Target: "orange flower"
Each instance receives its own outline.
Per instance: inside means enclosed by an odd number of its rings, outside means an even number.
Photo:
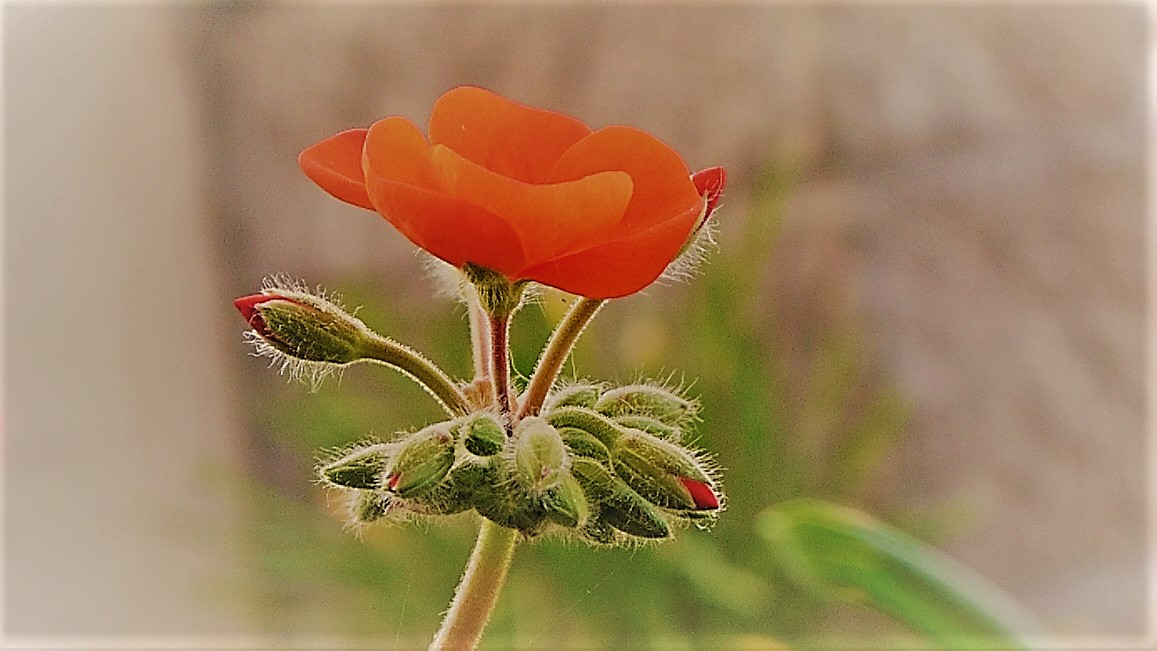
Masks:
[[[379,213],[415,244],[456,267],[470,263],[499,272],[511,281],[532,280],[590,298],[612,298],[635,293],[655,280],[678,253],[717,198],[724,178],[721,169],[711,174],[712,188],[698,188],[677,152],[647,133],[627,126],[611,126],[595,131],[570,116],[516,103],[479,87],[458,87],[444,94],[433,106],[427,137],[410,121],[398,116],[384,118],[367,129],[346,130],[303,150],[298,162],[308,177],[336,198]]]

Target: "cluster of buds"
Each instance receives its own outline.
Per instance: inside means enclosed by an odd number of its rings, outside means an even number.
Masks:
[[[359,526],[385,518],[449,515],[473,509],[489,520],[532,537],[558,531],[593,544],[612,545],[647,539],[669,539],[675,526],[688,522],[707,527],[720,514],[723,499],[712,463],[684,444],[695,416],[695,404],[671,390],[642,383],[608,390],[599,385],[579,384],[557,391],[540,416],[523,417],[510,431],[497,413],[486,410],[435,424],[387,443],[371,443],[344,451],[318,468],[322,482],[349,493],[351,525]]]

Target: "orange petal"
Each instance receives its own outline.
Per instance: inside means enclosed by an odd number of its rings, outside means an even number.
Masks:
[[[641,130],[624,126],[611,126],[599,130],[575,144],[560,158],[550,176],[550,182],[568,181],[606,170],[620,170],[629,173],[634,183],[634,192],[620,225],[620,232],[624,234],[647,228],[690,210],[697,210],[702,200],[690,178],[689,170],[676,152],[653,136]]]
[[[524,257],[517,233],[499,217],[482,208],[430,190],[382,178],[367,172],[367,189],[375,207],[387,220],[416,245],[458,268],[469,262],[501,273],[512,279],[523,266]]]
[[[433,107],[428,130],[431,143],[444,145],[471,161],[500,175],[531,183],[545,183],[556,161],[571,146],[589,134],[591,130],[578,120],[560,113],[526,106],[480,88],[464,86],[450,90],[439,98]]]
[[[374,210],[367,195],[361,161],[363,144],[366,138],[367,129],[351,129],[337,134],[305,149],[299,156],[298,162],[305,175],[331,195],[341,200],[366,209]]]
[[[703,209],[703,204],[698,204],[666,221],[628,236],[524,270],[518,277],[529,279],[589,298],[615,298],[635,293],[655,281],[681,249],[691,229],[697,222]]]
[[[365,144],[359,158],[359,163],[363,168],[367,179],[373,174],[379,178],[427,188],[430,176],[426,173],[427,163],[423,155],[429,146],[426,139],[417,126],[405,118],[395,116],[380,120],[370,127],[365,138]]]
[[[626,172],[602,172],[564,183],[544,185],[531,184],[505,177],[481,167],[442,145],[435,145],[426,152],[435,189],[500,216],[518,232],[526,255],[526,264],[533,265],[578,248],[586,248],[603,237],[617,225],[632,196],[632,180]]]

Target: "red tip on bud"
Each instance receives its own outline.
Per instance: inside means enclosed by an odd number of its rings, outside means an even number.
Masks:
[[[697,510],[712,510],[720,508],[718,498],[714,492],[707,484],[688,478],[680,478],[680,481],[690,493]]]
[[[235,299],[234,304],[250,327],[263,337],[270,337],[272,334],[257,308],[262,303],[267,302],[276,298],[265,294],[255,294]]]
[[[726,174],[723,167],[712,167],[693,173],[691,179],[699,194],[706,199],[706,207],[705,216],[710,216],[715,209],[723,193],[726,183]]]

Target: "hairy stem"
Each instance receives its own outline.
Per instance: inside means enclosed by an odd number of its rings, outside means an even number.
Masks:
[[[469,297],[467,301],[473,356],[474,380],[481,380],[490,377],[490,364],[488,355],[489,345],[489,328],[487,316],[480,304],[475,291],[470,286],[469,291]]]
[[[583,298],[574,304],[552,335],[538,362],[517,414],[517,419],[538,414],[549,392],[578,339],[587,325],[605,303],[606,299],[595,299]]]
[[[512,561],[518,532],[484,519],[479,536],[464,575],[455,594],[451,607],[429,648],[433,650],[471,650],[476,647],[492,612]]]
[[[508,433],[516,423],[510,417],[513,407],[510,385],[509,350],[509,315],[495,315],[491,314],[489,322],[491,345],[490,366],[491,378],[494,388],[494,396],[500,411],[506,417]]]
[[[376,336],[365,351],[366,359],[392,367],[411,378],[433,396],[450,415],[455,416],[469,413],[470,407],[465,396],[454,381],[439,367],[416,351],[384,337]]]

